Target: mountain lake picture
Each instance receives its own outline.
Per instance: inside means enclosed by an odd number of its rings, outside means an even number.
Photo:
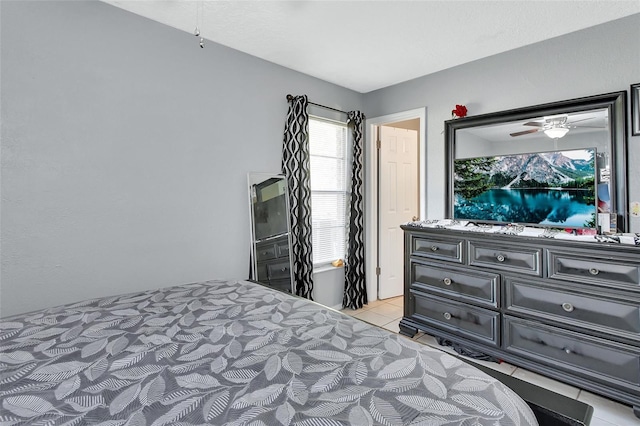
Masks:
[[[596,227],[595,149],[576,150],[461,159],[454,161],[454,219],[460,219],[512,223],[518,223],[577,228]]]

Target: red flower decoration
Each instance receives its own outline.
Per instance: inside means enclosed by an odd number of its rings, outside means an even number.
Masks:
[[[454,116],[460,118],[465,117],[467,114],[467,110],[466,106],[462,105],[456,105],[455,109],[453,110],[452,111],[452,116]]]

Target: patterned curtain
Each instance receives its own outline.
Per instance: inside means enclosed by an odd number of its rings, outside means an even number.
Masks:
[[[293,269],[293,273],[296,295],[312,300],[313,280],[312,234],[311,217],[310,167],[309,152],[309,118],[307,110],[308,100],[306,94],[291,99],[285,125],[282,160],[282,171],[287,177],[289,196]]]
[[[353,130],[353,150],[352,173],[349,224],[345,273],[345,289],[343,301],[343,307],[358,309],[368,302],[366,289],[365,270],[364,219],[363,178],[363,136],[365,115],[358,111],[348,112],[348,122]]]

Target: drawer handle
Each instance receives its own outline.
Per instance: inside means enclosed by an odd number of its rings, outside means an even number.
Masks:
[[[449,312],[445,312],[443,315],[446,320],[450,320],[452,317],[452,316]]]
[[[572,350],[569,348],[565,348],[563,349],[566,354],[572,354]]]
[[[444,278],[443,283],[444,281],[444,284],[448,286],[452,284],[452,280],[451,279],[447,277],[448,278]]]
[[[432,246],[431,245],[431,250],[434,252],[438,250],[438,246],[434,246],[436,245]]]
[[[574,306],[570,303],[564,302],[562,305],[563,310],[567,312],[572,312],[574,310]]]
[[[283,272],[284,272],[288,269],[285,267],[284,267],[280,270]]]
[[[506,258],[504,255],[500,254],[496,256],[496,258],[498,262],[504,262]]]
[[[596,268],[590,268],[589,271],[590,274],[596,276],[594,275],[598,275],[600,271]]]

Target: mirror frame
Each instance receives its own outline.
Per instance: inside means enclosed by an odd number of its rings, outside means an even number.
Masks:
[[[539,118],[543,116],[566,113],[571,113],[595,109],[608,108],[610,133],[609,150],[611,161],[611,211],[617,215],[617,227],[619,232],[626,232],[628,228],[628,213],[627,160],[626,139],[627,135],[626,122],[626,91],[610,93],[537,105],[445,121],[445,161],[446,167],[445,218],[452,218],[454,201],[454,168],[456,131],[476,127],[513,121]]]

